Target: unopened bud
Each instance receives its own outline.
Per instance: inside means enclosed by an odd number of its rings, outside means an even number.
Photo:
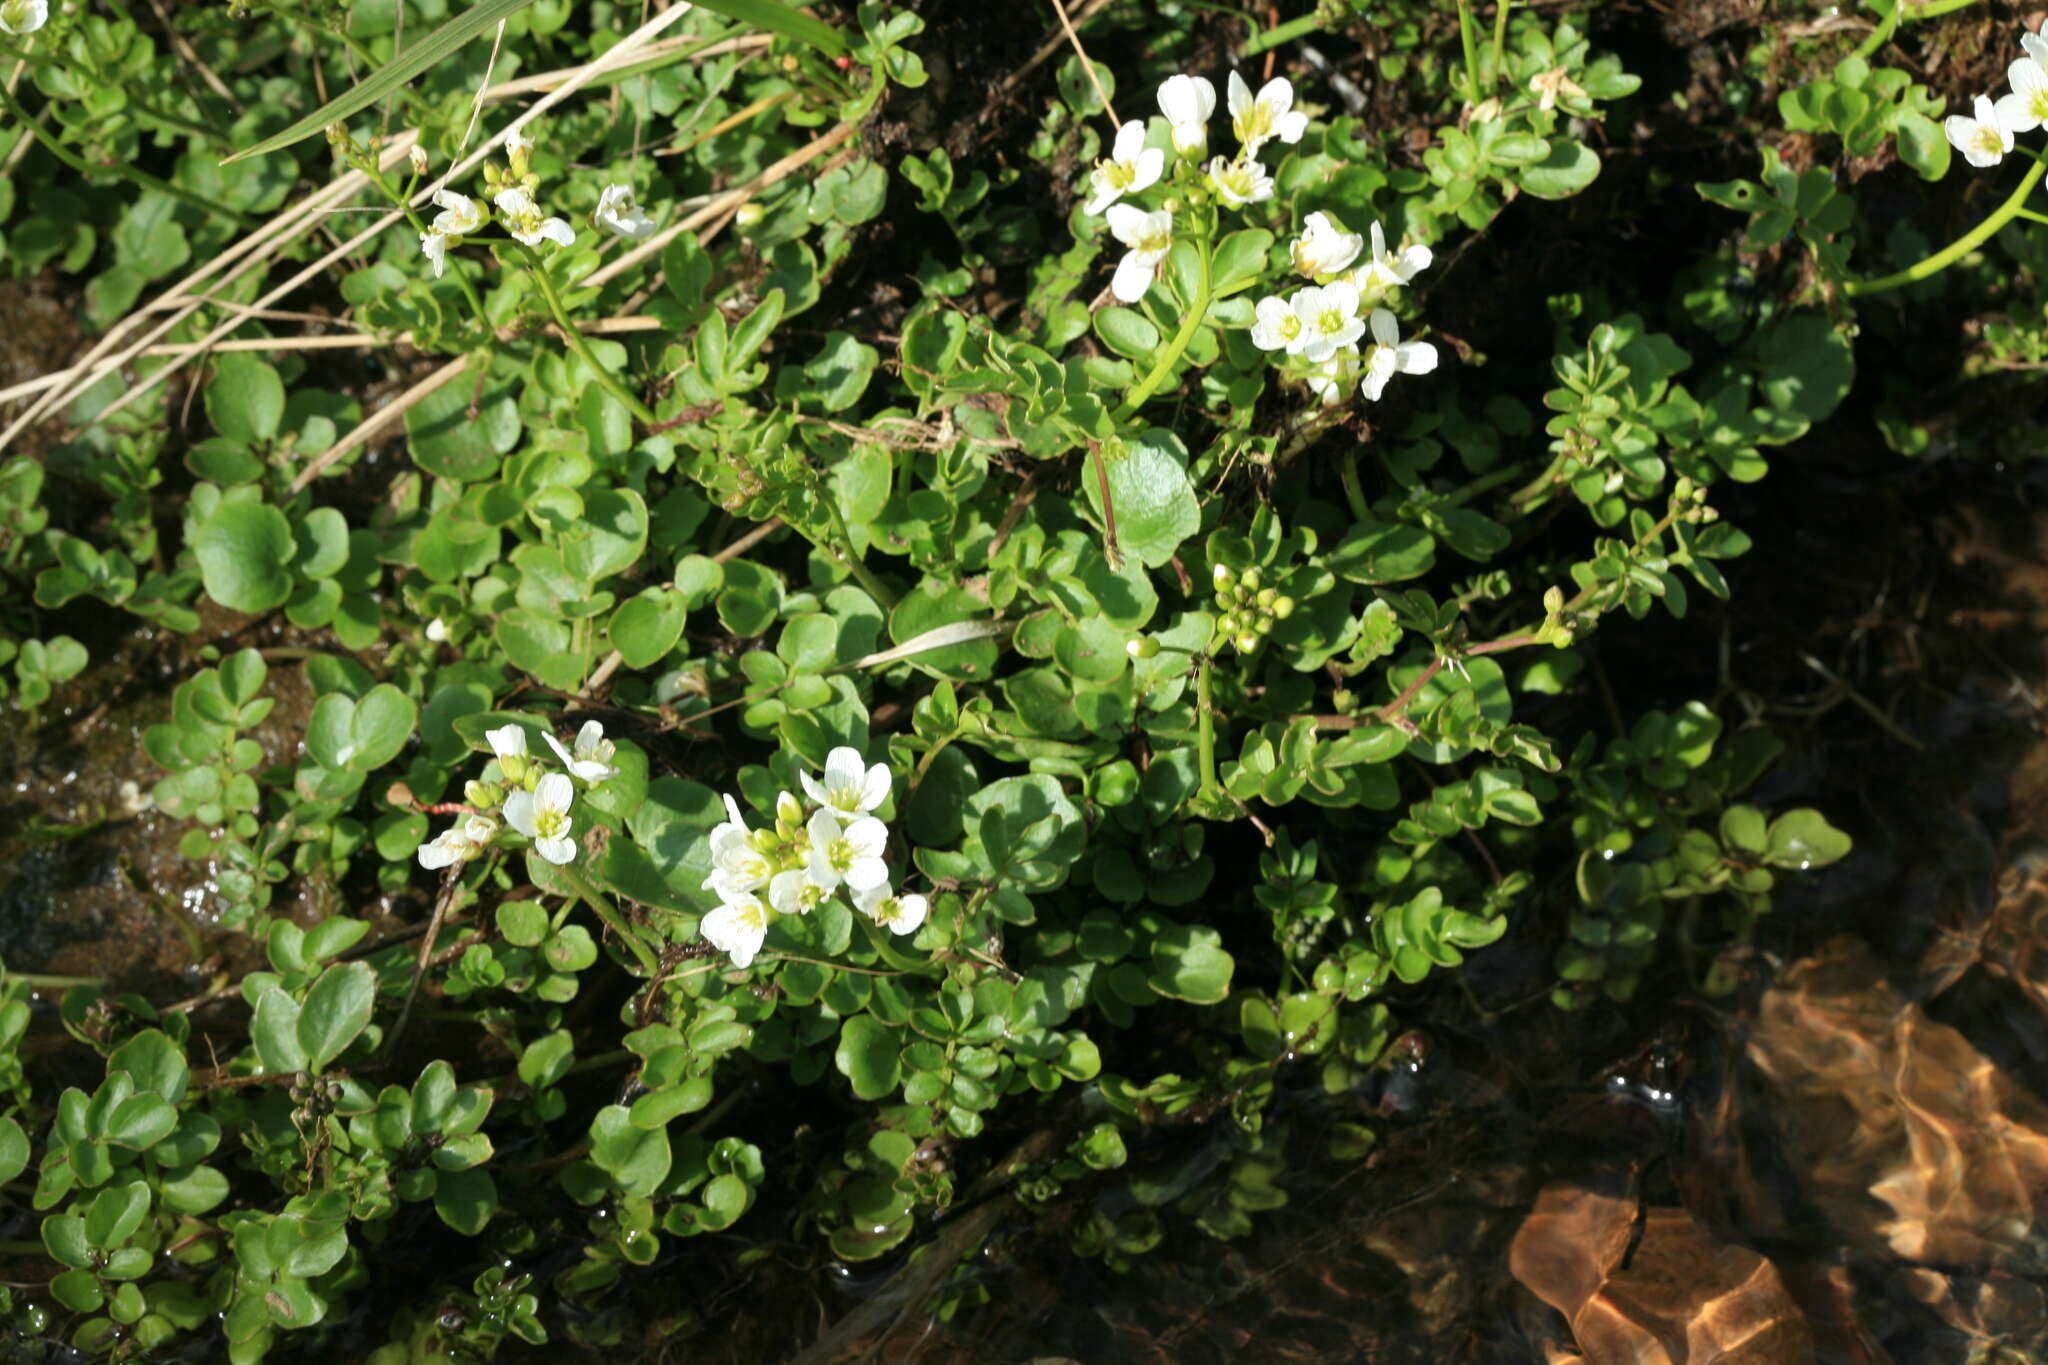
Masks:
[[[760,223],[765,216],[765,209],[759,202],[749,201],[739,207],[735,215],[735,223],[741,230],[751,229]]]
[[[1241,630],[1235,636],[1234,643],[1240,651],[1248,653],[1257,649],[1261,641],[1260,636],[1253,630]]]
[[[1278,596],[1277,589],[1270,587],[1259,589],[1255,596],[1256,605],[1263,610],[1270,610]]]
[[[1231,587],[1235,580],[1235,576],[1227,564],[1217,563],[1212,569],[1212,583],[1219,592]]]
[[[414,794],[405,782],[393,782],[387,789],[385,796],[386,802],[394,807],[409,808],[417,804]]]
[[[1280,595],[1274,598],[1270,609],[1272,618],[1276,620],[1284,620],[1292,615],[1297,605],[1296,600],[1290,596]]]
[[[1140,636],[1128,640],[1125,647],[1128,656],[1134,659],[1150,659],[1157,656],[1160,650],[1159,641],[1149,636]]]
[[[1254,620],[1253,628],[1259,635],[1263,636],[1271,632],[1275,623],[1274,618],[1270,615],[1261,615]]]
[[[413,173],[417,176],[424,176],[428,169],[428,160],[426,152],[422,146],[416,143],[409,149],[409,158]]]
[[[1245,570],[1240,580],[1246,592],[1256,592],[1262,587],[1263,577],[1261,570],[1255,566]]]

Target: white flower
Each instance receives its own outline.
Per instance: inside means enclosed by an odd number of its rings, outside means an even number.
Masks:
[[[433,192],[432,201],[442,210],[434,219],[432,225],[435,232],[449,236],[459,236],[479,231],[489,220],[484,208],[474,200],[444,188]]]
[[[856,893],[886,881],[888,871],[881,855],[887,840],[886,826],[876,818],[864,815],[843,826],[831,811],[822,809],[812,814],[808,827],[811,844],[807,867],[811,880],[829,892],[843,883]]]
[[[484,735],[501,767],[505,767],[505,760],[524,760],[527,755],[527,737],[524,728],[515,724],[508,724],[498,729],[486,731]]]
[[[831,897],[832,889],[821,886],[812,879],[807,870],[799,868],[777,873],[769,883],[768,895],[769,903],[779,914],[805,915]]]
[[[1425,342],[1404,342],[1400,340],[1396,318],[1391,311],[1380,308],[1372,311],[1369,323],[1374,342],[1365,353],[1365,372],[1361,392],[1368,401],[1378,401],[1390,379],[1397,373],[1421,375],[1433,371],[1439,362],[1435,346]]]
[[[743,836],[750,832],[734,796],[726,794],[721,796],[729,819],[714,827],[710,837],[714,843],[729,831],[735,831]]]
[[[2022,31],[2019,41],[2026,55],[2048,69],[2048,40],[2035,33]]]
[[[1169,78],[1160,87],[1157,95],[1159,107],[1169,123],[1174,147],[1182,156],[1199,157],[1207,148],[1207,122],[1216,108],[1216,89],[1207,78],[1179,74]]]
[[[49,11],[47,0],[5,0],[0,5],[0,31],[15,36],[26,36],[42,28],[47,22]]]
[[[1233,128],[1242,145],[1245,158],[1254,157],[1265,142],[1275,137],[1288,144],[1296,144],[1307,130],[1306,113],[1292,111],[1293,95],[1291,84],[1285,77],[1277,77],[1265,84],[1255,97],[1240,76],[1232,70],[1227,82],[1227,100]]]
[[[478,856],[494,837],[498,829],[496,821],[485,815],[470,814],[429,843],[421,845],[417,851],[417,858],[423,868],[437,870],[458,862],[466,862]]]
[[[726,896],[722,905],[702,918],[699,928],[701,936],[719,950],[728,953],[734,966],[742,968],[748,967],[763,944],[771,911],[755,896],[746,892]]]
[[[1211,160],[1207,168],[1207,178],[1220,199],[1229,207],[1240,208],[1271,198],[1274,192],[1274,183],[1270,175],[1261,164],[1247,157],[1228,162],[1220,155]]]
[[[527,173],[530,156],[535,144],[518,130],[507,135],[502,145],[508,162],[515,177],[524,177]]]
[[[437,617],[430,620],[425,628],[424,633],[427,640],[433,643],[443,643],[447,641],[449,634],[445,621],[441,618]]]
[[[1093,193],[1085,206],[1085,212],[1092,214],[1101,213],[1124,195],[1137,193],[1156,183],[1164,171],[1164,154],[1159,149],[1144,147],[1146,129],[1143,121],[1134,121],[1123,124],[1117,132],[1110,157],[1098,163],[1091,175]]]
[[[576,235],[567,223],[559,217],[543,217],[531,194],[523,188],[513,187],[499,191],[493,201],[506,220],[507,229],[514,239],[528,246],[534,246],[546,239],[565,247],[573,244]]]
[[[896,935],[912,934],[924,921],[928,912],[928,900],[921,894],[893,895],[885,882],[853,893],[854,907]]]
[[[606,187],[602,192],[594,214],[597,224],[616,234],[634,240],[644,239],[654,231],[656,224],[639,206],[631,187],[615,184]]]
[[[866,765],[859,750],[850,746],[839,746],[829,753],[821,782],[807,773],[801,774],[801,784],[806,795],[814,802],[842,816],[864,815],[878,808],[889,796],[892,786],[890,770],[886,764]]]
[[[1432,263],[1434,255],[1428,247],[1419,244],[1392,253],[1388,251],[1384,231],[1376,221],[1370,228],[1371,251],[1369,259],[1355,270],[1352,277],[1366,301],[1374,301],[1382,298],[1393,289],[1406,286],[1413,277]]]
[[[715,827],[710,837],[710,847],[714,870],[702,884],[704,888],[714,890],[726,899],[755,890],[768,882],[775,872],[774,864],[758,849],[744,823],[728,822]]]
[[[1302,331],[1301,320],[1290,303],[1277,296],[1269,296],[1259,300],[1255,306],[1255,320],[1250,332],[1250,338],[1254,345],[1264,350],[1292,350]]]
[[[2014,146],[2014,131],[2002,122],[1999,112],[1987,95],[1978,95],[1974,102],[1974,116],[1951,115],[1945,120],[1944,129],[1947,138],[1972,166],[1982,168],[1997,165]]]
[[[437,232],[429,232],[421,236],[421,248],[432,267],[434,277],[439,279],[445,272],[448,241],[444,234]]]
[[[2030,131],[2048,122],[2048,67],[2031,55],[2013,62],[2007,70],[2012,92],[1999,98],[1994,106],[1999,124],[2015,133]],[[2034,35],[2028,34],[2037,44],[2042,41]]]
[[[1326,286],[1310,286],[1297,292],[1292,299],[1293,310],[1300,322],[1300,332],[1288,349],[1291,353],[1300,355],[1312,363],[1325,360],[1338,351],[1351,347],[1365,332],[1366,323],[1359,315],[1360,293],[1356,286],[1346,281],[1338,281]]]
[[[575,858],[576,844],[568,837],[573,827],[570,811],[574,796],[574,788],[569,778],[561,774],[549,774],[542,778],[533,791],[515,791],[505,800],[504,818],[517,832],[533,840],[535,849],[548,862],[562,866]]]
[[[588,783],[598,783],[617,775],[619,769],[609,763],[615,752],[615,746],[603,737],[603,725],[594,719],[584,722],[575,740],[573,752],[566,748],[550,733],[544,737],[571,776]]]
[[[1108,209],[1108,225],[1112,235],[1129,249],[1117,267],[1112,282],[1112,294],[1127,304],[1140,300],[1151,286],[1158,263],[1164,259],[1172,245],[1172,212],[1164,209],[1147,212],[1129,205],[1115,204]]]
[[[1358,234],[1347,232],[1326,214],[1317,211],[1307,216],[1302,234],[1291,246],[1291,258],[1297,270],[1311,279],[1335,275],[1347,269],[1363,250],[1364,238]]]
[[[1334,406],[1342,402],[1363,371],[1357,352],[1346,350],[1337,352],[1311,367],[1304,376],[1310,390],[1327,406]]]

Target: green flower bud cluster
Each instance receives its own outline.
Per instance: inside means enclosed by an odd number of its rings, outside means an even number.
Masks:
[[[1257,565],[1236,572],[1226,565],[1217,564],[1212,571],[1214,598],[1218,612],[1217,630],[1220,639],[1234,645],[1240,652],[1249,653],[1257,649],[1276,624],[1291,616],[1297,605],[1295,599],[1266,584],[1262,570]]]

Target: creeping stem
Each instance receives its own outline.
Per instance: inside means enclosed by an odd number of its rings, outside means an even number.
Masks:
[[[1922,20],[1938,17],[1976,4],[1979,0],[1925,0],[1921,3],[1909,5],[1909,0],[1893,0],[1891,7],[1871,34],[1855,49],[1854,56],[1867,59],[1872,56],[1889,41],[1903,19]]]
[[[601,387],[620,402],[644,425],[653,425],[659,420],[651,409],[624,387],[597,359],[571,320],[537,253],[523,243],[515,243],[527,262],[530,275],[536,283],[550,312],[570,349],[592,371]]]
[[[608,930],[632,952],[644,974],[651,977],[659,971],[659,963],[641,939],[628,927],[604,894],[574,864],[562,864],[555,869],[562,878],[591,909]]]
[[[1974,228],[1940,251],[1905,269],[1873,280],[1849,281],[1844,287],[1846,293],[1856,296],[1884,292],[1931,277],[1968,253],[1987,240],[2009,221],[2021,213],[2026,200],[2048,170],[2048,163],[2036,158],[2007,200]]]
[[[1204,793],[1214,791],[1219,787],[1216,772],[1214,721],[1211,700],[1211,657],[1205,653],[1200,660],[1197,676],[1198,756],[1200,769],[1201,789]]]

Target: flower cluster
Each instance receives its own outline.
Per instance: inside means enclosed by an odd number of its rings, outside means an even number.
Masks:
[[[728,954],[736,967],[748,967],[760,949],[770,925],[781,915],[807,915],[844,890],[853,908],[899,936],[914,932],[926,918],[928,906],[923,895],[893,893],[883,855],[888,828],[872,813],[888,799],[893,785],[887,764],[867,765],[858,749],[842,746],[830,751],[822,779],[803,773],[800,783],[811,808],[787,791],[778,797],[773,828],[750,830],[735,799],[724,797],[728,819],[711,830],[710,848],[714,870],[702,885],[718,894],[722,904],[704,917],[699,930],[706,941]]]
[[[1148,145],[1145,121],[1130,121],[1118,128],[1110,154],[1092,170],[1085,212],[1106,215],[1110,233],[1127,249],[1112,278],[1111,293],[1120,301],[1133,304],[1144,296],[1173,243],[1174,209],[1168,205],[1149,211],[1122,200],[1158,185],[1167,172],[1165,151]],[[1299,142],[1307,127],[1307,115],[1293,109],[1293,89],[1286,78],[1274,78],[1255,94],[1236,72],[1227,80],[1227,104],[1240,150],[1235,158],[1213,157],[1187,188],[1230,208],[1242,209],[1273,197],[1273,176],[1256,158],[1266,141]],[[1156,96],[1176,155],[1193,167],[1208,149],[1208,122],[1216,107],[1216,89],[1205,77],[1175,75],[1162,84]]]
[[[1395,373],[1424,374],[1435,369],[1439,357],[1433,344],[1401,340],[1395,314],[1383,304],[1432,262],[1432,252],[1420,244],[1390,252],[1380,223],[1370,224],[1370,251],[1365,237],[1348,231],[1327,213],[1310,213],[1290,253],[1295,268],[1312,282],[1289,297],[1268,296],[1256,302],[1250,340],[1261,349],[1281,353],[1326,405],[1338,403],[1354,381],[1367,401],[1377,401]]]
[[[432,870],[472,860],[508,832],[527,839],[542,858],[557,865],[569,864],[577,855],[572,808],[580,784],[585,790],[616,775],[614,744],[605,739],[600,721],[586,721],[569,747],[550,734],[544,737],[563,771],[553,771],[547,762],[528,753],[526,730],[512,723],[484,734],[493,752],[496,777],[487,769],[484,779],[467,782],[457,824],[417,850],[420,866]]]
[[[1989,95],[1976,95],[1971,116],[1953,115],[1945,119],[1944,130],[1948,140],[1972,166],[1983,168],[1996,165],[2015,148],[2015,135],[2048,125],[2048,39],[2032,33],[2021,33],[2020,42],[2025,54],[2008,67],[2010,92],[1993,101]]]
[[[547,241],[566,248],[575,242],[575,231],[562,217],[546,215],[535,197],[540,181],[530,164],[534,143],[516,131],[505,139],[506,166],[487,165],[484,173],[491,203],[510,238],[530,248]],[[421,248],[438,279],[445,271],[448,250],[488,225],[492,214],[482,203],[443,187],[433,192],[433,202],[440,211],[421,237]],[[655,230],[655,222],[641,209],[630,187],[615,183],[602,190],[593,220],[612,234],[634,240],[645,238]],[[425,174],[423,154],[413,160],[414,175]]]

